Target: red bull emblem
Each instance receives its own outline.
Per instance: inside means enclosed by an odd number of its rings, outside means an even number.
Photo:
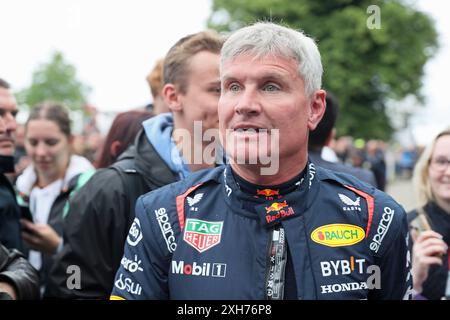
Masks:
[[[257,195],[265,196],[266,197],[270,197],[275,195],[279,195],[279,190],[267,189],[263,189],[261,190],[257,189]]]
[[[266,222],[269,224],[273,223],[280,219],[292,216],[295,214],[293,208],[288,205],[286,200],[282,202],[276,202],[272,203],[269,207],[265,207],[266,211]]]
[[[279,211],[283,208],[288,207],[286,200],[282,202],[276,202],[272,203],[269,207],[265,207],[267,213],[274,211],[278,212]]]

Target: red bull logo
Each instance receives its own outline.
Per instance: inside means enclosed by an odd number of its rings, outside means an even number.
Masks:
[[[279,195],[279,190],[267,189],[263,189],[261,190],[257,189],[257,195],[266,196],[264,197],[269,197],[277,195]]]
[[[292,207],[289,206],[286,201],[282,201],[284,202],[276,202],[272,203],[269,207],[265,207],[266,211],[266,215],[265,217],[268,224],[276,221],[282,218],[293,216],[295,213]]]
[[[272,203],[269,207],[265,207],[267,213],[269,213],[273,211],[279,212],[282,209],[286,207],[288,207],[288,205],[286,201],[282,201],[284,202],[276,202]]]

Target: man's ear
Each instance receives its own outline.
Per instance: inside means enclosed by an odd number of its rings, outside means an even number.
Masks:
[[[169,107],[170,111],[174,112],[181,111],[182,109],[182,105],[180,99],[180,94],[178,90],[174,84],[170,83],[168,83],[163,87],[162,91],[162,95],[166,104]]]
[[[309,104],[310,110],[308,120],[308,126],[309,130],[313,130],[315,129],[322,118],[325,112],[326,108],[326,100],[325,102],[326,95],[326,91],[321,89],[315,92],[310,100]]]

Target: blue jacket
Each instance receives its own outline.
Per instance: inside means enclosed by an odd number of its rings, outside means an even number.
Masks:
[[[337,174],[309,163],[304,177],[294,192],[279,196],[276,190],[266,189],[258,190],[258,196],[246,194],[239,189],[229,165],[194,174],[187,179],[166,186],[140,197],[136,205],[136,217],[130,229],[120,267],[116,274],[111,299],[282,299],[287,287],[294,288],[295,298],[302,299],[396,299],[409,298],[412,287],[407,221],[404,209],[386,194],[345,174]]]

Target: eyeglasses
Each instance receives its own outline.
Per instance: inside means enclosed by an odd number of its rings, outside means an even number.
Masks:
[[[431,161],[430,166],[432,169],[438,172],[445,172],[450,164],[450,159],[443,158],[439,158]]]

